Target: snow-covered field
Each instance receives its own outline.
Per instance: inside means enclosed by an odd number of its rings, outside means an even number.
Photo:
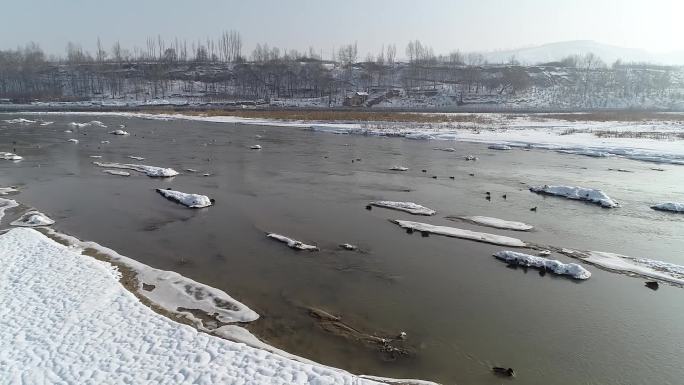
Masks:
[[[6,384],[89,384],[242,384],[371,384],[376,382],[337,369],[293,360],[259,349],[203,333],[189,326],[179,324],[151,310],[118,283],[120,273],[112,265],[79,254],[32,229],[14,229],[0,236],[0,262],[2,266],[0,298],[0,379]]]

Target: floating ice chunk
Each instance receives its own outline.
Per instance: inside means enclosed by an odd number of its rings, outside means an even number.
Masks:
[[[119,176],[129,176],[131,175],[129,172],[117,170],[109,170],[105,169],[107,170],[103,170],[103,172],[109,174]]]
[[[211,206],[212,202],[210,198],[204,195],[183,193],[183,192],[173,190],[169,190],[157,188],[156,190],[159,194],[168,199],[177,203],[181,204],[190,208],[202,208]]]
[[[72,143],[77,144],[79,143],[79,140],[78,139],[70,138],[72,139],[68,139],[67,141]]]
[[[54,123],[53,121],[41,121],[39,125],[41,126],[45,126],[50,125]]]
[[[438,226],[424,223],[400,220],[395,220],[394,223],[406,229],[410,229],[416,231],[431,233],[450,237],[459,238],[499,245],[513,247],[525,247],[526,243],[519,239],[510,237],[478,232],[462,229],[444,226]]]
[[[68,129],[63,132],[65,133],[73,133],[73,131],[69,129]]]
[[[136,160],[145,160],[145,158],[144,157],[134,156],[130,155],[132,156],[128,156],[128,158]]]
[[[7,152],[0,152],[0,159],[6,160],[17,161],[24,159],[20,156],[16,154]]]
[[[198,171],[196,169],[188,168],[184,171],[195,173]]]
[[[18,207],[18,203],[14,200],[10,199],[0,198],[0,220],[2,219],[6,210],[11,208]]]
[[[262,148],[262,146],[257,144],[258,145],[254,145],[250,146],[250,149],[257,150],[261,150]]]
[[[344,243],[339,245],[342,248],[346,250],[352,251],[357,250],[357,246],[348,243]]]
[[[77,128],[83,128],[89,126],[90,124],[86,122],[87,123],[82,123],[72,122],[68,125]]]
[[[662,203],[651,206],[652,209],[662,211],[666,211],[680,213],[684,213],[684,203],[672,202],[666,202]]]
[[[36,210],[32,210],[25,213],[18,219],[10,223],[10,225],[15,226],[26,227],[49,226],[55,223],[55,221],[51,219],[44,214]]]
[[[515,264],[528,267],[532,267],[547,270],[559,275],[567,275],[580,280],[585,280],[591,277],[591,273],[579,264],[573,263],[566,264],[559,261],[512,251],[501,251],[493,254],[493,256],[510,264]]]
[[[0,187],[0,195],[6,195],[9,193],[18,192],[18,191],[15,186],[12,186],[8,187]]]
[[[582,251],[567,249],[563,249],[562,253],[568,256],[580,259],[587,262],[606,269],[629,274],[635,274],[639,276],[656,279],[680,285],[684,285],[684,266],[646,258],[636,258],[613,253],[594,251]]]
[[[530,187],[530,191],[541,194],[552,195],[565,197],[569,199],[586,201],[598,204],[605,208],[612,208],[617,207],[620,205],[611,199],[611,198],[601,190],[595,189],[571,186],[554,186],[545,185],[541,186],[534,186]]]
[[[123,136],[127,135],[131,135],[128,132],[120,129],[116,129],[118,130],[111,131],[110,134]]]
[[[98,159],[103,157],[100,155],[91,155],[88,157]]]
[[[111,142],[107,140],[104,140],[99,143],[104,144],[108,144]]]
[[[107,128],[107,126],[100,121],[94,121],[96,120],[89,122],[90,125],[99,127],[103,128]]]
[[[388,169],[394,171],[408,171],[409,169],[409,168],[401,166],[398,166],[396,165]]]
[[[319,251],[318,247],[313,245],[309,245],[304,243],[279,234],[273,233],[267,233],[267,237],[274,239],[287,244],[291,248],[299,250],[314,251]]]
[[[32,124],[38,122],[32,120],[21,118],[17,118],[15,119],[5,120],[3,121],[9,124]]]
[[[449,219],[460,219],[465,221],[474,223],[480,225],[487,226],[495,228],[512,230],[517,231],[528,231],[533,229],[533,226],[520,222],[513,221],[509,221],[501,219],[491,217],[481,216],[463,216],[459,217],[446,217]]]
[[[434,150],[449,152],[455,152],[458,151],[454,148],[434,148]]]
[[[172,177],[178,175],[178,172],[171,168],[162,168],[160,167],[135,164],[104,163],[95,161],[94,164],[100,167],[110,168],[127,169],[143,173],[151,177]]]
[[[511,150],[512,148],[511,146],[502,144],[495,144],[488,146],[489,149],[498,150]]]
[[[428,216],[435,215],[436,211],[418,204],[411,202],[384,201],[383,201],[372,201],[369,205],[403,211],[416,215],[424,215]]]

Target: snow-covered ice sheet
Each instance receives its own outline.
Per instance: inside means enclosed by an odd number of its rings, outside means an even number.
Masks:
[[[460,216],[456,217],[447,217],[447,219],[459,219],[465,221],[474,223],[479,225],[502,229],[512,230],[517,231],[528,231],[533,229],[533,226],[520,222],[514,221],[510,221],[497,218],[482,216]]]
[[[651,209],[662,211],[667,211],[679,213],[684,213],[684,203],[674,202],[665,202],[663,203],[656,204],[650,207],[653,208]]]
[[[586,201],[598,204],[605,208],[614,208],[619,206],[618,202],[613,201],[609,196],[602,191],[598,189],[570,186],[556,186],[545,185],[541,186],[534,186],[530,187],[530,191],[541,194],[552,195],[564,197],[569,199]]]
[[[0,236],[0,260],[3,289],[0,293],[0,353],[3,363],[0,367],[0,378],[8,384],[41,384],[54,383],[77,384],[222,384],[347,384],[363,385],[376,383],[341,370],[311,363],[299,362],[282,356],[200,332],[189,326],[177,323],[151,310],[118,283],[120,272],[107,263],[83,256],[31,229],[14,229]]]
[[[18,206],[18,203],[14,200],[10,199],[0,198],[0,219],[1,221],[4,216],[4,214],[7,209],[10,209]]]
[[[530,255],[518,252],[510,251],[501,251],[492,255],[495,257],[510,264],[514,264],[527,267],[532,267],[547,270],[559,275],[566,275],[579,280],[585,280],[591,278],[591,273],[586,269],[580,265],[575,263],[570,263],[566,264],[559,261],[537,256]]]
[[[31,227],[48,226],[52,225],[56,222],[50,218],[46,215],[36,210],[32,210],[25,213],[18,219],[9,224],[13,226],[26,227]]]
[[[171,168],[165,168],[153,166],[134,164],[106,163],[102,162],[94,162],[94,164],[100,167],[110,168],[127,169],[146,174],[147,176],[154,177],[172,177],[178,175],[178,172]]]
[[[385,201],[372,201],[369,205],[380,207],[402,211],[410,213],[410,214],[419,215],[431,216],[436,214],[436,211],[421,205],[411,202]]]
[[[403,228],[422,232],[426,232],[451,237],[465,239],[504,246],[515,247],[525,247],[526,243],[519,239],[510,237],[486,233],[478,232],[446,226],[440,226],[417,222],[401,220],[394,220],[393,222]]]
[[[637,258],[614,253],[594,251],[581,251],[569,249],[562,249],[562,253],[568,256],[576,258],[606,269],[629,274],[633,274],[644,277],[661,280],[667,282],[679,285],[684,285],[684,266],[646,258]]]
[[[156,191],[165,198],[190,208],[201,208],[208,207],[212,205],[211,199],[207,196],[198,194],[194,194],[184,193],[179,191],[157,188]]]
[[[315,251],[320,250],[316,246],[303,243],[303,242],[290,238],[286,236],[274,233],[267,233],[267,237],[271,238],[283,243],[287,244],[288,247],[298,250]]]

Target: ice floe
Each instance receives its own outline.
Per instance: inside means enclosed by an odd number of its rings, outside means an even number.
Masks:
[[[408,171],[409,169],[409,168],[401,166],[396,166],[396,165],[389,168],[389,170],[396,171]]]
[[[156,191],[165,198],[190,208],[202,208],[211,206],[213,204],[210,198],[204,195],[196,194],[192,194],[184,193],[179,191],[164,189],[157,188]]]
[[[134,171],[143,173],[151,177],[172,177],[178,175],[178,172],[171,168],[165,168],[153,166],[134,164],[106,163],[95,161],[94,164],[100,167],[109,168],[125,169],[129,169]]]
[[[4,216],[4,214],[7,209],[18,207],[18,203],[14,200],[10,199],[0,198],[0,219],[1,221]]]
[[[556,186],[544,185],[542,186],[534,186],[530,187],[530,191],[541,194],[560,196],[570,199],[586,201],[598,204],[605,208],[614,208],[619,206],[618,202],[613,201],[609,196],[599,189],[595,189],[572,186]]]
[[[502,144],[495,144],[488,146],[488,149],[499,150],[511,150],[512,148],[511,146]]]
[[[393,222],[403,228],[421,232],[431,233],[439,235],[476,241],[504,246],[517,247],[525,247],[526,243],[519,239],[510,237],[461,229],[452,227],[432,225],[431,224],[401,220],[394,220]]]
[[[29,227],[50,226],[56,222],[44,214],[36,210],[32,210],[25,213],[18,219],[10,223],[11,226]]]
[[[531,267],[551,272],[560,275],[567,275],[579,280],[585,280],[591,277],[591,273],[586,269],[580,265],[575,263],[563,263],[559,261],[512,251],[501,251],[493,254],[493,256],[508,263],[527,267]]]
[[[662,203],[651,206],[652,209],[662,211],[666,211],[680,213],[684,213],[684,203],[672,202],[666,202]]]
[[[402,211],[410,213],[416,215],[424,215],[428,216],[435,215],[436,211],[421,205],[411,202],[385,201],[372,201],[369,205],[380,207]]]
[[[112,170],[106,169],[102,172],[109,174],[119,176],[128,176],[132,175],[128,172],[126,171],[116,170]]]
[[[594,251],[581,251],[569,249],[562,249],[562,254],[572,257],[577,258],[592,264],[609,270],[656,279],[679,285],[684,285],[684,266],[646,258],[637,258],[613,253]]]
[[[283,243],[287,244],[288,247],[298,250],[315,251],[319,251],[318,247],[311,245],[306,244],[300,241],[295,240],[286,236],[274,233],[267,233],[267,237],[274,239]]]
[[[6,152],[0,152],[0,159],[5,160],[18,161],[23,159],[22,157],[14,153]]]
[[[302,385],[307,384],[330,385],[362,385],[379,384],[375,380],[387,383],[430,384],[429,382],[408,380],[387,380],[377,377],[363,378],[339,369],[293,359],[208,334],[166,318],[144,305],[118,282],[121,273],[113,266],[79,254],[74,249],[63,246],[32,229],[14,229],[0,236],[0,265],[4,266],[6,289],[13,294],[0,296],[0,305],[4,312],[3,323],[12,327],[0,328],[0,340],[13,342],[0,344],[0,356],[4,357],[2,378],[10,383],[23,383],[26,378],[55,380],[47,382],[83,383],[90,379],[97,383],[128,383],[191,384]],[[31,368],[30,376],[26,371],[27,363],[40,358],[42,364]],[[231,336],[238,335],[234,330],[224,330]]]
[[[480,225],[485,226],[502,229],[512,230],[517,231],[528,231],[533,229],[533,226],[520,222],[513,221],[509,221],[497,218],[482,216],[450,216],[446,218],[451,220],[458,219]]]
[[[117,135],[121,136],[130,135],[128,132],[120,129],[116,129],[118,130],[111,131],[110,134]]]
[[[12,186],[8,187],[0,187],[0,195],[6,195],[9,193],[18,192],[18,191],[15,186]]]

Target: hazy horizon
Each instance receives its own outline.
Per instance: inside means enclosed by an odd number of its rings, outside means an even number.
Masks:
[[[457,50],[488,52],[522,48],[563,41],[590,40],[620,47],[641,49],[654,53],[684,51],[684,43],[678,38],[684,35],[684,24],[676,20],[684,11],[684,4],[674,0],[639,1],[583,0],[550,4],[542,0],[524,0],[511,4],[488,0],[482,1],[466,0],[449,2],[433,0],[423,1],[420,8],[408,0],[379,1],[366,4],[358,0],[347,1],[343,6],[335,3],[334,13],[330,9],[331,3],[307,0],[284,2],[264,0],[257,7],[252,3],[212,0],[196,1],[191,8],[185,3],[173,0],[162,3],[122,0],[116,3],[97,3],[83,0],[65,1],[28,0],[5,5],[5,14],[10,16],[0,25],[0,49],[10,49],[35,41],[49,54],[63,55],[68,42],[77,43],[92,52],[99,36],[105,49],[110,49],[116,40],[126,47],[143,47],[147,37],[158,35],[167,40],[178,38],[193,41],[217,38],[224,30],[236,30],[242,34],[244,43],[243,54],[249,55],[256,44],[265,43],[285,49],[305,50],[312,46],[327,59],[334,48],[358,41],[359,57],[377,52],[384,44],[396,44],[398,56],[402,56],[407,41],[418,39],[433,48],[436,54]]]

